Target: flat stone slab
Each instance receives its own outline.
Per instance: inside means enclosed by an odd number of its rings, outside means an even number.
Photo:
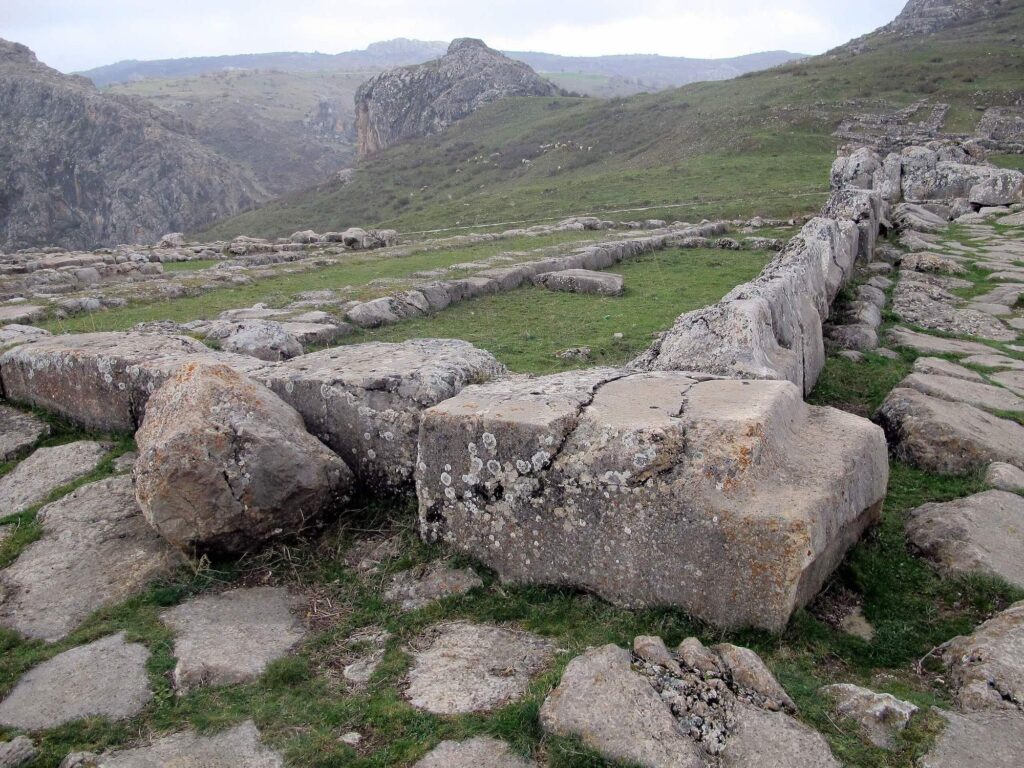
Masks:
[[[27,730],[46,729],[87,717],[103,717],[115,721],[132,717],[139,713],[152,698],[145,666],[150,654],[144,645],[126,642],[122,632],[66,651],[26,672],[19,680],[12,691],[0,704],[0,725]]]
[[[1012,370],[993,374],[991,380],[1019,395],[1024,396],[1024,371],[1016,370]]]
[[[993,490],[945,503],[926,504],[910,512],[907,523],[908,540],[945,573],[980,573],[1001,578],[1024,589],[1024,497],[1004,491]]]
[[[80,441],[48,448],[41,448],[19,464],[15,469],[0,479],[0,516],[15,514],[26,510],[45,500],[54,491],[92,472],[101,462],[109,449],[107,445],[92,441]]]
[[[893,328],[889,335],[893,344],[913,349],[924,354],[984,355],[994,353],[994,348],[980,343],[939,337],[902,328]]]
[[[558,272],[550,272],[537,275],[534,279],[537,283],[550,290],[554,291],[607,296],[620,296],[624,291],[624,278],[619,274],[581,269],[569,269]]]
[[[913,372],[919,374],[950,377],[978,383],[985,383],[985,379],[978,373],[962,366],[941,358],[927,357],[921,357],[914,361]]]
[[[1004,355],[995,354],[993,350],[992,354],[973,355],[964,359],[965,363],[976,365],[988,368],[997,368],[1019,370],[1024,370],[1024,361],[1017,360]]]
[[[1018,602],[985,622],[970,635],[955,638],[943,647],[942,657],[949,670],[958,706],[963,710],[1009,710],[1024,713],[1024,602]]]
[[[1014,492],[1024,491],[1024,470],[1009,464],[999,462],[995,462],[987,468],[985,480],[988,485],[998,490]]]
[[[171,573],[181,562],[180,556],[146,523],[135,500],[130,477],[122,476],[102,480],[82,487],[40,510],[37,518],[42,527],[42,537],[25,548],[14,562],[0,573],[0,625],[32,638],[54,641],[66,636],[95,610],[121,601],[141,590],[151,581]]]
[[[421,411],[456,395],[465,386],[505,375],[506,370],[491,354],[460,340],[417,339],[398,344],[372,343],[337,347],[302,356],[258,371],[251,376],[269,386],[276,394],[300,413],[308,429],[343,457],[361,482],[375,489],[406,490],[411,483],[416,456]]]
[[[991,462],[998,461],[1024,467],[1024,427],[1013,421],[999,418],[971,405],[951,402],[926,395],[914,389],[898,387],[890,392],[877,414],[897,457],[912,465],[928,471],[947,474],[964,474],[987,467]]]
[[[50,427],[48,423],[31,413],[24,412],[6,405],[0,405],[0,463],[8,461],[33,447],[40,439],[50,434]]]
[[[916,706],[886,693],[879,693],[852,684],[837,684],[823,687],[819,691],[834,703],[834,711],[839,718],[849,719],[857,723],[865,737],[878,748],[892,749],[894,734],[905,729],[911,718],[919,710]]]
[[[913,373],[900,382],[900,387],[911,388],[930,396],[954,402],[960,402],[991,410],[1014,411],[1024,410],[1024,400],[1007,389],[989,384],[949,376],[920,373]]]
[[[973,766],[988,768],[1019,768],[1021,756],[1024,752],[1024,717],[1017,713],[1001,712],[973,712],[962,714],[939,710],[947,725],[933,747],[919,762],[920,768],[965,768]]]
[[[223,593],[198,597],[162,613],[160,619],[175,632],[174,655],[178,658],[173,677],[175,686],[181,693],[203,685],[221,686],[247,682],[260,676],[270,662],[285,655],[305,637],[306,629],[298,614],[302,606],[302,600],[285,589],[276,587],[237,588]]]
[[[384,594],[386,600],[398,603],[400,608],[404,611],[416,610],[447,596],[463,594],[483,584],[479,576],[470,569],[454,569],[441,562],[436,562],[427,565],[404,571],[393,576]]]
[[[41,306],[22,303],[12,304],[0,305],[0,325],[12,324],[30,324],[42,318],[45,314],[45,309]]]
[[[247,721],[239,725],[212,735],[204,736],[191,732],[182,732],[164,737],[147,746],[112,753],[101,757],[97,763],[104,768],[283,768],[284,760],[281,754],[262,744],[260,733],[252,721]]]
[[[794,609],[807,603],[861,532],[874,521],[887,484],[888,462],[883,433],[865,419],[835,410],[806,406],[798,387],[782,381],[697,380],[687,374],[668,371],[636,374],[599,369],[536,378],[514,379],[469,388],[423,415],[417,484],[422,535],[470,553],[510,582],[555,584],[586,588],[617,604],[629,606],[679,606],[714,624],[782,630]]]
[[[450,741],[443,741],[422,759],[414,764],[413,768],[536,768],[536,763],[513,753],[505,742],[489,737],[480,736],[462,742]]]
[[[528,632],[465,622],[454,622],[433,627],[416,646],[405,696],[414,707],[439,715],[462,714],[492,710],[524,696],[532,678],[548,667],[553,659],[555,646],[551,641]]]
[[[893,292],[893,311],[902,321],[913,325],[957,335],[965,335],[998,341],[1012,341],[1018,335],[998,319],[987,312],[967,307],[965,300],[934,284],[935,280],[922,280],[912,273],[903,273]]]

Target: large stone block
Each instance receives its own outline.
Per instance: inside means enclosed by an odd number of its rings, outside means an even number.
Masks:
[[[698,380],[693,375],[671,372],[638,374],[602,369],[533,379],[515,379],[470,388],[424,413],[416,478],[422,535],[471,553],[509,581],[570,585],[589,589],[616,603],[629,606],[673,605],[720,626],[784,627],[793,610],[809,601],[852,543],[876,518],[889,476],[883,432],[864,419],[830,409],[807,407],[798,388],[781,381]]]
[[[13,348],[0,356],[0,379],[6,399],[56,413],[83,427],[106,431],[134,431],[141,423],[149,396],[182,364],[201,359],[223,362],[242,372],[250,371],[264,364],[253,357],[214,351],[193,338],[160,334],[107,332],[56,336]]]
[[[410,486],[415,463],[420,413],[424,410],[459,393],[466,385],[486,382],[505,373],[505,368],[491,354],[460,340],[417,339],[398,344],[372,343],[337,347],[299,357],[252,374],[301,414],[307,428],[343,457],[362,483],[375,489],[402,490]]]

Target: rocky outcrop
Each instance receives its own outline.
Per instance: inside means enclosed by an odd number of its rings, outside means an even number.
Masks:
[[[909,0],[903,12],[883,30],[907,37],[925,34],[995,16],[1001,12],[1005,12],[1008,4],[1002,0]]]
[[[481,40],[454,39],[444,57],[418,66],[405,67],[380,74],[362,85],[355,95],[358,148],[360,155],[370,155],[398,142],[437,133],[486,104],[512,96],[551,96],[560,93],[556,87],[536,74],[528,65],[513,60],[487,47]]]
[[[151,397],[141,429],[135,434],[140,453],[134,468],[136,496],[147,520],[173,545],[184,550],[239,552],[277,535],[294,533],[326,512],[343,506],[352,484],[352,473],[342,460],[305,430],[301,417],[271,392],[223,364],[195,362],[185,365]]]
[[[168,113],[141,102],[102,94],[83,78],[63,75],[38,62],[30,50],[19,44],[0,40],[0,110],[5,124],[0,135],[0,186],[5,190],[0,204],[0,248],[12,249],[38,245],[88,247],[155,240],[166,231],[194,229],[263,201],[266,197],[249,172],[209,150],[190,135],[187,125]]]

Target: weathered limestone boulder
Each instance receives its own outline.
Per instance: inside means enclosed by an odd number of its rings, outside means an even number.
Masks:
[[[1024,174],[1013,171],[1003,171],[979,182],[970,189],[968,197],[970,204],[980,206],[1002,206],[1021,202],[1024,189]]]
[[[247,682],[259,677],[270,662],[285,655],[304,637],[306,630],[298,614],[302,601],[283,588],[271,587],[238,588],[219,594],[201,596],[163,612],[159,619],[175,632],[173,655],[178,659],[173,674],[174,687],[181,693],[204,685],[221,686]]]
[[[624,280],[622,276],[614,273],[598,272],[585,269],[570,269],[559,272],[549,272],[538,275],[534,278],[536,283],[550,290],[555,291],[606,296],[620,296],[624,291]]]
[[[107,454],[110,445],[93,441],[79,441],[72,443],[39,449],[0,479],[0,517],[22,512],[46,500],[51,493],[87,475],[98,467]]]
[[[998,462],[994,462],[987,468],[985,480],[988,485],[998,490],[1013,492],[1024,491],[1024,470],[1009,464]]]
[[[505,374],[505,369],[491,354],[460,340],[417,339],[397,344],[373,343],[337,347],[306,355],[259,371],[253,375],[301,414],[307,428],[343,457],[362,483],[374,489],[400,491],[410,486],[417,453],[417,438],[421,411],[458,394],[467,384],[485,382]]]
[[[895,207],[892,216],[894,223],[902,229],[915,233],[920,243],[920,233],[935,233],[945,231],[948,227],[948,221],[919,205],[908,203],[901,203]],[[911,248],[912,250],[927,249],[931,243],[923,242],[920,246]]]
[[[997,712],[970,712],[962,714],[938,710],[947,725],[933,747],[919,762],[920,768],[965,768],[971,766],[983,766],[987,768],[1018,768],[1024,744],[1024,717],[1017,713]]]
[[[524,696],[532,679],[551,664],[556,646],[551,641],[528,632],[465,622],[453,622],[433,627],[417,642],[405,694],[412,706],[438,715],[451,715],[492,710]]]
[[[352,473],[340,458],[306,431],[299,414],[269,391],[223,364],[187,363],[150,398],[145,421],[135,437],[140,451],[134,470],[137,498],[147,519],[171,544],[184,550],[194,549],[239,552],[279,534],[291,534],[326,511],[342,507],[352,486]]]
[[[442,562],[435,562],[395,574],[384,592],[385,600],[397,603],[402,611],[412,611],[449,596],[463,594],[477,587],[482,586],[483,582],[473,570],[453,568]]]
[[[834,711],[839,718],[852,720],[858,724],[863,734],[871,743],[880,748],[891,749],[893,745],[893,737],[896,733],[905,729],[910,719],[918,710],[917,706],[885,693],[879,693],[851,684],[837,684],[824,687],[819,691],[834,703]]]
[[[202,736],[190,731],[173,734],[161,738],[149,745],[111,753],[97,758],[97,764],[103,768],[155,768],[159,767],[190,768],[284,768],[283,756],[262,743],[261,736],[253,721],[248,721],[215,734]]]
[[[674,605],[717,625],[783,628],[794,608],[806,604],[848,548],[876,518],[889,476],[883,432],[866,420],[833,410],[806,406],[798,389],[787,382],[720,380],[699,381],[679,372],[628,374],[608,368],[536,378],[520,378],[467,389],[423,414],[417,480],[422,535],[471,553],[508,581],[570,585],[589,589],[620,605]]]
[[[895,455],[903,461],[927,471],[948,474],[964,474],[983,468],[996,460],[1024,468],[1024,427],[1011,420],[999,418],[971,405],[939,399],[908,388],[899,387],[892,390],[875,416],[885,430]]]
[[[245,320],[236,322],[215,322],[206,334],[206,338],[217,340],[221,343],[221,348],[228,352],[254,357],[266,361],[278,361],[295,357],[303,353],[302,345],[281,323],[269,320]]]
[[[1001,578],[1024,589],[1024,496],[1004,491],[993,490],[949,502],[926,504],[912,511],[907,521],[907,533],[909,541],[944,572],[953,574],[980,573]]]
[[[55,336],[13,348],[0,356],[0,379],[5,397],[10,401],[35,406],[60,415],[81,426],[102,431],[133,432],[141,423],[149,396],[182,364],[200,359],[221,361],[243,372],[263,365],[254,358],[213,351],[197,340],[188,337],[157,334],[109,332]]]
[[[943,647],[942,657],[950,672],[958,706],[964,710],[1008,710],[1024,713],[1024,602],[1018,602],[984,623],[970,635],[955,638]]]
[[[27,730],[49,729],[85,717],[104,717],[114,721],[129,718],[139,713],[152,698],[145,666],[150,652],[141,644],[125,642],[124,633],[105,637],[83,646],[74,647],[31,669],[20,678],[14,688],[0,704],[0,725]]]
[[[49,424],[33,414],[16,409],[6,405],[0,405],[0,463],[8,461],[34,446],[36,442],[50,433],[50,428]]]
[[[415,764],[412,768],[536,768],[537,763],[514,754],[506,743],[490,737],[480,736],[461,742],[443,741],[422,759]]]
[[[122,476],[92,483],[43,508],[36,517],[42,528],[42,537],[28,546],[11,565],[0,573],[0,625],[30,637],[52,642],[66,636],[95,610],[118,602],[141,590],[152,580],[171,574],[181,559],[145,521],[136,503],[130,477]]]

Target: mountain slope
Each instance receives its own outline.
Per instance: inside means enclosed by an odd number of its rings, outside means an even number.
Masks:
[[[27,47],[0,39],[0,250],[45,245],[81,248],[151,240],[170,230],[197,228],[268,198],[249,173],[202,146],[179,119],[144,102],[102,95],[84,78],[63,75],[41,64]]]
[[[674,91],[601,102],[578,99],[513,100],[489,106],[440,135],[387,150],[363,163],[349,184],[330,184],[284,199],[213,228],[213,234],[281,234],[301,225],[328,230],[355,223],[385,225],[408,231],[643,206],[682,206],[663,211],[679,218],[759,213],[780,215],[817,207],[837,142],[832,133],[850,113],[894,111],[925,97],[950,103],[949,128],[972,131],[984,106],[1016,104],[1024,71],[1024,52],[1018,40],[1024,31],[1024,2],[1002,2],[999,16],[983,16],[922,36],[906,36],[887,29],[825,55],[724,82],[694,84]]]

